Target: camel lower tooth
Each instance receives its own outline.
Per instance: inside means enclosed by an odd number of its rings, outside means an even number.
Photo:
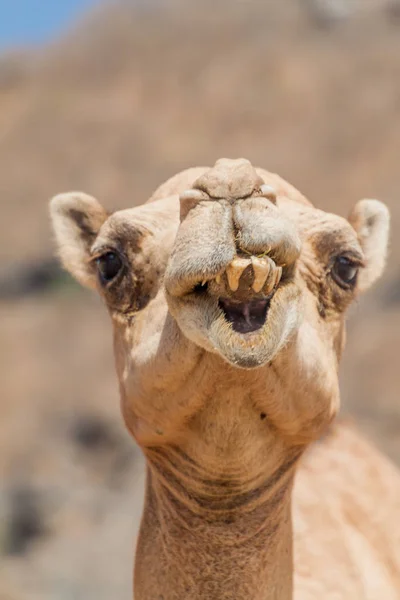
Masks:
[[[247,266],[251,263],[250,259],[247,259],[236,257],[226,269],[227,277],[230,289],[234,292],[238,290],[240,278],[243,272]]]
[[[217,275],[215,278],[216,283],[219,284],[221,283],[221,275]]]
[[[254,273],[254,279],[253,283],[252,288],[254,292],[259,293],[262,289],[269,274],[271,267],[269,259],[263,258],[258,258],[253,256],[251,260]]]

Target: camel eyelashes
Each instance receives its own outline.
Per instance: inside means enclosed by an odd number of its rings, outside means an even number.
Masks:
[[[337,284],[344,289],[348,289],[353,287],[356,283],[360,264],[346,256],[338,256],[335,260],[332,267],[331,272],[332,277]]]
[[[116,276],[120,273],[123,267],[123,263],[121,258],[118,253],[113,251],[109,251],[96,258],[95,262],[97,267],[100,279],[103,284],[106,284],[114,280]]]

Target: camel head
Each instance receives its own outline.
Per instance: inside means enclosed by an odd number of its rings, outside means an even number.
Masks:
[[[179,202],[177,195],[109,215],[95,199],[80,193],[63,194],[53,199],[51,208],[54,227],[63,264],[85,286],[96,287],[105,300],[114,324],[117,365],[123,398],[131,395],[138,365],[143,366],[147,352],[163,330],[160,347],[168,354],[168,345],[191,343],[198,350],[184,353],[182,366],[202,353],[214,357],[213,365],[225,364],[229,372],[254,372],[253,380],[262,377],[266,386],[269,366],[280,376],[280,397],[270,400],[274,406],[294,390],[301,390],[318,414],[325,397],[325,422],[336,412],[339,398],[337,368],[345,337],[344,315],[352,301],[379,277],[384,267],[388,236],[389,217],[387,207],[375,200],[362,200],[355,205],[348,219],[319,210],[277,176],[253,167],[247,160],[221,160],[190,183],[189,189],[180,189]],[[171,318],[183,336],[179,338],[171,325]],[[141,357],[132,349],[139,346],[141,340]],[[314,393],[309,393],[310,380]]]

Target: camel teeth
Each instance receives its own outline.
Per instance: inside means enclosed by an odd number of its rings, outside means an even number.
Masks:
[[[274,265],[273,270],[267,282],[267,286],[265,290],[265,293],[269,294],[270,293],[277,287],[280,281],[282,274],[282,267]]]
[[[251,260],[242,258],[236,257],[226,269],[227,277],[230,289],[234,292],[238,290],[240,278],[243,272],[250,263],[251,265]]]
[[[252,287],[255,293],[259,293],[262,289],[270,272],[271,266],[268,259],[262,258],[258,258],[253,256],[251,260],[254,273],[254,279]]]
[[[221,275],[217,275],[215,278],[216,283],[219,285],[221,282]]]
[[[206,286],[207,280],[203,280],[201,284],[204,288],[205,284]]]
[[[279,265],[276,269],[275,287],[276,287],[279,285],[282,275],[282,267],[280,266]]]

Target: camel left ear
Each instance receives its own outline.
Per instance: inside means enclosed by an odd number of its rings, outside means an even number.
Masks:
[[[107,212],[95,198],[81,192],[72,192],[57,195],[50,201],[50,213],[59,255],[65,269],[83,285],[90,288],[96,288],[97,277],[93,265],[89,262],[90,256],[90,249],[99,232],[102,225],[108,217]]]
[[[357,233],[365,258],[365,267],[360,271],[358,281],[358,289],[363,292],[369,288],[381,275],[385,267],[388,247],[389,235],[390,214],[388,209],[385,204],[376,200],[365,199],[358,202],[349,215],[349,221]]]

